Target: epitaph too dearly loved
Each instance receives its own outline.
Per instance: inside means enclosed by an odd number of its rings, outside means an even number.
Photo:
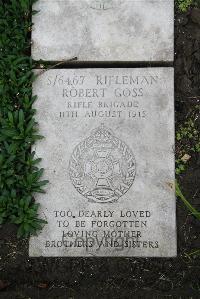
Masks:
[[[38,97],[35,105],[40,132],[45,138],[37,143],[35,149],[38,156],[42,158],[41,166],[45,169],[45,178],[49,180],[45,195],[37,195],[36,200],[41,204],[40,216],[48,221],[41,233],[30,240],[30,256],[127,256],[150,257],[170,257],[176,255],[176,242],[175,197],[173,188],[174,176],[174,107],[173,68],[99,69],[55,69],[44,72],[36,71],[39,75],[33,86],[33,91]]]

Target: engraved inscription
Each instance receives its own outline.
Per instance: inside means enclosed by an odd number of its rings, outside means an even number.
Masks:
[[[102,125],[93,131],[90,136],[78,145],[74,150],[71,157],[69,165],[69,172],[71,180],[76,190],[89,200],[92,202],[106,203],[111,202],[115,202],[129,190],[133,183],[135,176],[136,165],[134,156],[132,152],[124,142],[114,136],[113,132],[102,124]]]
[[[105,10],[112,9],[114,6],[113,0],[93,0],[91,4],[90,3],[90,8],[98,10]]]

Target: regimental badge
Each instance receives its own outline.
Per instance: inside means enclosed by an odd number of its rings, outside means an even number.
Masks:
[[[115,136],[111,130],[102,125],[90,133],[92,134],[76,146],[71,156],[69,164],[69,173],[72,183],[78,192],[90,201],[101,203],[115,202],[129,190],[133,183],[136,171],[136,164],[134,156],[131,150],[125,143]]]

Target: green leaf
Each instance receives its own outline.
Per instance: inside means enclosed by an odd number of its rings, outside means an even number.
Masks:
[[[35,124],[35,120],[33,119],[31,119],[27,126],[25,130],[25,134],[27,135],[33,128]]]
[[[24,225],[20,225],[17,232],[17,238],[20,238],[24,236],[25,232],[23,226]]]
[[[24,126],[24,115],[23,110],[20,109],[19,112],[19,126],[22,127]]]
[[[200,220],[200,212],[195,209],[186,199],[182,193],[179,186],[177,181],[175,182],[176,196],[180,198],[191,213],[194,216],[199,220]]]
[[[11,124],[13,125],[14,123],[14,119],[12,114],[9,110],[8,114],[8,118]]]

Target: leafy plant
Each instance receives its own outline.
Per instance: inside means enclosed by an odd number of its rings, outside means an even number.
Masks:
[[[30,48],[31,14],[32,5],[36,0],[10,0],[6,1],[0,1],[0,224],[8,222],[18,225],[18,237],[25,236],[36,233],[40,229],[46,221],[39,219],[38,212],[39,205],[35,203],[34,196],[35,192],[44,192],[43,187],[48,181],[42,180],[43,170],[39,168],[38,164],[40,161],[31,150],[32,145],[38,140],[42,138],[38,133],[37,123],[34,118],[35,112],[32,106],[37,97],[32,95],[32,83],[35,77],[32,71],[34,66],[32,60],[29,56]]]
[[[190,6],[198,6],[200,5],[200,1],[198,0],[176,0],[176,4],[178,8],[181,12],[186,12]]]
[[[188,7],[192,5],[193,1],[194,0],[175,0],[177,1],[177,5],[180,11],[184,12],[188,10],[186,9],[190,8]]]

